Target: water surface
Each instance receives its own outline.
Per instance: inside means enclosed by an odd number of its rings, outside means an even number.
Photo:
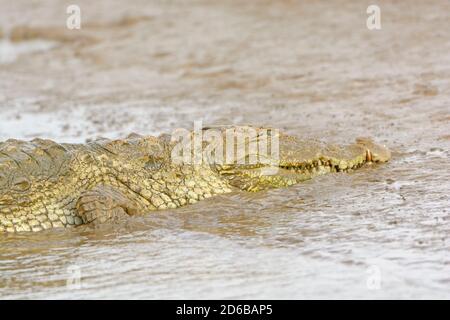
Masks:
[[[274,126],[293,134],[340,143],[351,143],[357,136],[371,136],[393,150],[393,160],[385,165],[367,167],[349,174],[331,174],[293,187],[254,194],[234,192],[176,210],[168,210],[130,219],[123,224],[48,231],[34,234],[0,235],[0,297],[5,299],[180,298],[450,298],[450,132],[450,26],[448,1],[438,1],[398,4],[381,0],[382,30],[370,32],[366,27],[366,7],[372,3],[361,1],[313,2],[281,1],[224,1],[213,4],[208,1],[129,1],[125,4],[105,1],[79,1],[84,17],[82,31],[65,30],[65,1],[51,0],[30,9],[28,1],[0,1],[0,20],[16,46],[36,40],[58,44],[44,50],[24,52],[0,66],[0,139],[44,137],[63,142],[81,142],[97,136],[124,137],[133,131],[143,134],[167,133],[179,127],[192,128],[193,121],[202,120],[205,125],[249,123]],[[31,26],[35,32],[32,40],[17,31]]]

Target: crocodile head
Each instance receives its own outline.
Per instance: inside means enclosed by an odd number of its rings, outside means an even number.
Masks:
[[[349,172],[365,164],[387,162],[391,156],[390,151],[384,146],[375,143],[369,138],[358,138],[353,144],[342,146],[327,144],[320,141],[309,139],[302,140],[300,138],[280,133],[275,129],[244,127],[232,127],[235,136],[233,144],[236,157],[232,163],[226,163],[216,166],[218,172],[234,186],[242,190],[251,191],[258,191],[271,188],[286,187],[312,178],[316,176],[332,172]],[[246,141],[240,144],[235,141]]]

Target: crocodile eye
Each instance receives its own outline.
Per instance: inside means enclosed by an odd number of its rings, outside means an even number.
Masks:
[[[31,183],[25,178],[17,178],[13,183],[12,189],[16,191],[26,191],[31,187]]]

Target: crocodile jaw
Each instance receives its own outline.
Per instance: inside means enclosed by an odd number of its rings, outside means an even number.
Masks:
[[[290,186],[323,174],[338,172],[350,172],[362,166],[367,163],[378,163],[390,161],[391,156],[391,152],[384,146],[374,143],[371,139],[365,138],[357,138],[355,144],[343,147],[330,146],[318,144],[307,150],[293,150],[293,141],[280,145],[281,160],[275,161],[270,165],[259,164],[253,165],[231,165],[223,167],[219,171],[221,175],[228,179],[230,184],[242,190],[249,191],[258,191],[271,188],[285,187]],[[297,141],[298,145],[301,146],[302,142]]]

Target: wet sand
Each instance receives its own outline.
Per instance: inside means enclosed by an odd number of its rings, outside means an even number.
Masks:
[[[66,29],[66,1],[37,2],[0,0],[0,26],[3,36],[0,51],[0,139],[42,137],[64,142],[81,142],[98,136],[123,137],[132,132],[154,135],[180,128],[193,128],[193,121],[203,120],[203,124],[253,124],[274,126],[293,134],[341,143],[352,142],[357,136],[371,136],[393,150],[393,160],[385,166],[368,167],[354,173],[328,175],[291,188],[255,194],[241,193],[223,196],[180,209],[160,212],[96,230],[88,228],[46,231],[38,234],[0,235],[0,298],[421,298],[450,298],[450,240],[450,161],[450,36],[449,3],[445,1],[394,3],[380,0],[382,30],[370,31],[366,26],[368,1],[305,1],[217,1],[127,1],[126,6],[118,1],[78,1],[82,11],[82,30]],[[75,273],[81,276],[81,287],[66,286]]]

